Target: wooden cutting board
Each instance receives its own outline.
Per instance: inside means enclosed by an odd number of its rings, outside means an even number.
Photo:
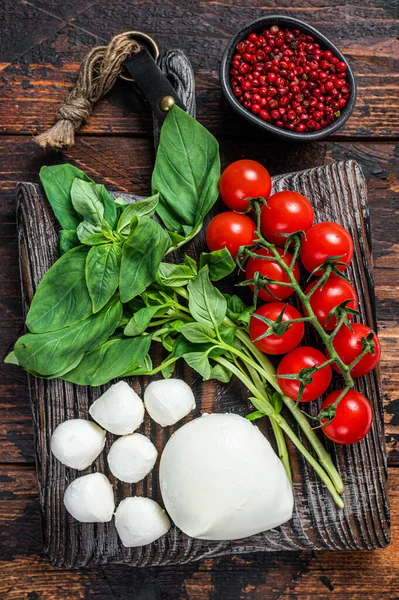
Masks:
[[[116,503],[131,495],[141,495],[152,498],[161,503],[157,466],[144,481],[135,485],[125,484],[113,478],[108,469],[105,456],[116,436],[107,433],[106,450],[89,469],[79,473],[60,464],[50,453],[50,437],[56,426],[66,419],[87,418],[89,405],[111,385],[94,388],[76,386],[60,380],[45,381],[29,376],[29,380],[35,438],[39,494],[42,517],[44,551],[52,564],[58,567],[79,567],[90,564],[123,563],[135,566],[143,566],[184,563],[208,557],[232,553],[313,549],[368,549],[386,546],[389,542],[389,508],[386,489],[387,471],[383,430],[382,402],[378,367],[373,373],[356,381],[356,388],[367,396],[373,405],[375,419],[370,434],[360,443],[347,447],[339,446],[324,440],[336,463],[345,485],[343,511],[337,508],[313,471],[292,445],[288,444],[294,479],[295,505],[293,519],[279,528],[242,540],[223,542],[193,540],[173,526],[166,536],[145,547],[133,549],[124,548],[118,538],[113,521],[105,524],[80,524],[65,511],[62,496],[68,484],[79,475],[99,471],[107,474],[114,487]],[[376,328],[368,208],[365,182],[359,165],[351,160],[273,178],[273,191],[285,189],[296,190],[311,199],[318,221],[329,220],[340,223],[349,230],[354,240],[355,254],[348,273],[359,295],[361,320]],[[29,183],[21,183],[17,191],[17,212],[23,301],[25,313],[38,283],[56,258],[54,249],[57,242],[57,225],[39,187]],[[233,378],[228,385],[212,381],[202,382],[200,377],[180,361],[175,376],[185,379],[193,388],[197,401],[197,409],[187,420],[206,412],[233,412],[244,416],[250,409],[245,388]],[[146,417],[140,431],[154,441],[160,454],[175,427],[162,428]],[[183,64],[183,75],[177,82],[190,110],[194,112],[192,77]],[[148,382],[147,377],[126,379],[141,397]],[[203,232],[186,250],[194,257],[205,248]],[[164,62],[163,68],[176,77],[176,66],[183,58],[176,55],[173,59]],[[265,418],[259,424],[266,435],[272,440]],[[308,411],[317,415],[319,403],[312,403]],[[304,343],[317,343],[310,333]],[[161,361],[163,351],[159,350],[153,361]],[[340,378],[335,375],[333,385],[340,388]],[[287,420],[297,430],[289,414],[284,413]]]

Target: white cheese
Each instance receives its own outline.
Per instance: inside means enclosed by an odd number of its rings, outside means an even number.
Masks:
[[[124,482],[131,483],[135,483],[141,480],[151,471],[155,464],[157,457],[157,450],[150,440],[146,437],[138,433],[134,433],[117,439],[111,446],[108,456],[108,462],[110,470],[114,476]]]
[[[115,524],[117,531],[122,543],[125,547],[137,547],[149,544],[167,533],[171,525],[170,521],[164,510],[154,501],[150,499],[141,497],[130,497],[123,500],[119,505],[115,514]]]
[[[261,431],[249,421],[237,415],[227,414],[211,414],[196,419],[184,425],[167,442],[160,463],[160,486],[165,508],[176,525],[185,533],[194,538],[213,540],[224,540],[244,538],[281,525],[292,517],[293,503],[292,490],[282,463]]]
[[[144,394],[144,401],[146,409],[153,420],[163,426],[167,426],[172,425],[190,413],[196,407],[195,398],[191,389],[182,379],[164,379],[151,382],[147,387]]]
[[[90,421],[79,419],[66,420],[58,426],[54,431],[51,438],[51,451],[57,459],[67,466],[75,469],[82,470],[91,465],[104,448],[105,442],[105,432],[96,424]]]
[[[113,490],[112,486],[106,476],[100,473],[94,473],[88,475],[82,476],[74,480],[67,488],[64,495],[64,503],[67,510],[76,520],[87,523],[104,522],[109,522],[112,518],[115,508]]]
[[[113,385],[91,405],[89,412],[93,419],[108,431],[116,435],[123,435],[133,433],[142,423],[144,416],[144,406],[142,400],[130,386],[124,381],[120,381]]]

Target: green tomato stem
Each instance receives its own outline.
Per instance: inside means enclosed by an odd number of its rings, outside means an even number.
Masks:
[[[284,436],[282,431],[278,423],[274,419],[269,417],[277,445],[279,457],[283,464],[287,474],[289,480],[292,487],[292,476],[287,448]],[[264,386],[262,380],[257,371],[252,368],[249,364],[247,366],[248,371],[254,383],[258,389],[262,389]],[[237,360],[236,366],[239,366]]]

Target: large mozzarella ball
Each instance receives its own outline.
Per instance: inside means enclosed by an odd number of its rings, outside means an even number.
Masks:
[[[111,447],[108,456],[108,462],[110,470],[114,476],[124,482],[131,483],[135,483],[143,479],[154,467],[157,457],[157,451],[153,443],[145,436],[138,433],[124,436],[116,440]]]
[[[176,525],[185,533],[195,538],[213,540],[241,539],[278,526],[291,518],[293,507],[293,496],[291,487],[282,463],[261,431],[249,421],[237,415],[227,414],[211,414],[200,417],[184,425],[167,442],[160,463],[160,485],[165,508]]]
[[[96,424],[90,421],[79,419],[72,419],[61,423],[54,431],[51,438],[51,450],[55,457],[64,464],[74,469],[83,470],[92,464],[104,448],[105,442],[105,432]]]
[[[116,435],[123,435],[133,433],[141,424],[144,418],[144,406],[142,400],[130,386],[124,381],[120,381],[113,385],[91,405],[89,412],[95,421],[108,431]]]
[[[90,523],[100,522],[101,523],[111,521],[115,508],[113,490],[112,486],[106,476],[100,473],[95,473],[82,476],[73,481],[67,488],[64,495],[64,504],[68,512],[76,519],[81,522]]]
[[[136,547],[149,544],[167,533],[171,525],[169,518],[163,509],[154,501],[150,499],[141,497],[130,497],[123,500],[119,505],[115,514],[115,524],[117,531],[122,543],[125,547]]]
[[[179,379],[171,378],[151,382],[147,387],[144,394],[144,400],[145,406],[149,414],[154,421],[163,426],[167,426],[172,425],[190,413],[196,406],[194,394],[191,389],[183,380]]]

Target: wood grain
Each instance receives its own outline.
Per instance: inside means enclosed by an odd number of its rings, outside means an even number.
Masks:
[[[67,4],[54,0],[3,0],[0,8],[2,28],[0,51],[0,129],[13,135],[0,137],[0,258],[1,356],[22,331],[22,313],[17,262],[14,189],[17,181],[35,181],[41,165],[72,160],[97,180],[105,180],[110,189],[146,194],[153,161],[150,114],[129,114],[103,101],[97,107],[75,149],[64,156],[43,155],[30,137],[50,124],[57,104],[74,83],[78,63],[94,43],[104,43],[114,34],[132,26],[154,34],[163,49],[174,47],[186,49],[194,63],[200,102],[200,120],[209,120],[220,141],[224,164],[232,158],[247,157],[262,161],[274,174],[354,157],[360,164],[368,182],[379,332],[383,345],[381,369],[384,393],[386,438],[390,464],[399,465],[398,355],[399,225],[398,205],[399,181],[397,86],[398,3],[394,0],[385,0],[344,3],[333,0],[300,0],[294,3],[245,0],[201,0],[128,0],[109,3],[105,0],[69,0]],[[87,598],[134,600],[328,600],[396,600],[399,596],[399,504],[398,470],[389,469],[393,542],[389,548],[372,552],[263,553],[210,559],[188,565],[134,570],[117,565],[58,572],[40,555],[41,539],[35,476],[32,465],[33,447],[25,373],[0,363],[0,570],[0,596],[7,599],[54,600],[64,596],[71,600]],[[357,110],[336,142],[296,147],[275,145],[243,126],[226,106],[219,91],[216,65],[223,45],[233,31],[231,17],[239,24],[263,15],[265,11],[284,12],[318,25],[349,57],[360,88]],[[355,141],[362,136],[368,142]]]
[[[162,49],[181,48],[189,56],[195,70],[199,119],[217,135],[236,137],[250,131],[246,122],[237,118],[223,98],[219,82],[218,69],[222,51],[234,33],[245,24],[268,13],[280,13],[299,17],[318,28],[335,42],[353,65],[359,93],[357,106],[345,129],[338,133],[338,137],[397,137],[399,133],[399,116],[396,108],[399,91],[396,59],[399,49],[399,25],[397,7],[391,0],[380,0],[377,5],[370,0],[356,6],[348,5],[345,9],[345,19],[339,18],[342,7],[334,0],[327,3],[317,0],[309,4],[304,1],[289,6],[274,0],[266,4],[261,0],[246,2],[193,2],[189,0],[150,0],[130,2],[83,2],[77,7],[73,5],[62,15],[53,1],[44,14],[41,9],[44,2],[29,2],[24,9],[29,26],[22,44],[19,29],[21,21],[11,17],[6,46],[0,52],[1,65],[0,112],[4,116],[0,124],[0,131],[9,134],[37,134],[52,125],[55,110],[75,81],[80,62],[92,45],[105,43],[115,34],[125,30],[132,21],[129,9],[133,10],[134,27],[153,35]],[[82,131],[87,134],[116,135],[151,135],[150,113],[135,114],[116,108],[106,101],[101,101]],[[14,0],[5,0],[10,12],[23,15],[21,5],[15,6]]]
[[[60,571],[50,566],[41,552],[41,545],[39,504],[35,482],[36,470],[16,465],[12,467],[0,465],[0,597],[6,600],[58,600],[65,597],[69,600],[113,600],[117,598],[123,600],[300,600],[395,600],[399,595],[399,570],[397,559],[399,548],[399,469],[389,469],[389,488],[392,522],[392,543],[389,548],[372,551],[339,551],[259,553],[205,559],[198,563],[137,569],[126,568],[122,565],[111,565]]]

